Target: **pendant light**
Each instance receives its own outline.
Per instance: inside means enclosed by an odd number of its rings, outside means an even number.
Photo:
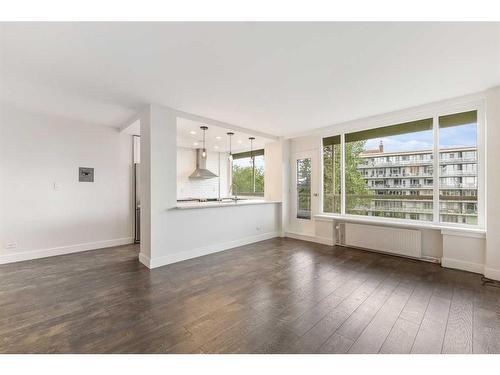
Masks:
[[[249,137],[250,143],[250,157],[251,161],[250,162],[252,167],[254,167],[255,159],[254,161],[253,150],[253,142],[255,139],[255,137]]]
[[[251,145],[250,154],[250,156],[253,160],[253,142],[255,139],[255,137],[249,137],[249,138]]]
[[[200,128],[203,132],[203,145],[202,154],[202,158],[205,159],[207,158],[207,155],[205,141],[206,130],[209,128],[206,126],[201,126]]]
[[[232,153],[232,136],[235,134],[232,132],[228,132],[227,134],[229,137],[229,155],[228,157],[229,161],[232,161],[233,158]]]

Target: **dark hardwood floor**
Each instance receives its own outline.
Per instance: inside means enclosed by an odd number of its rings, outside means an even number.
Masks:
[[[500,289],[481,285],[480,275],[445,269],[437,265],[346,248],[337,248],[289,239],[274,239],[150,270],[137,262],[138,247],[133,245],[17,263],[0,266],[0,353],[500,353]]]

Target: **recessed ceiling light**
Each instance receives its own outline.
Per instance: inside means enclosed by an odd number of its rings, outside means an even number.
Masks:
[[[242,140],[238,140],[237,143],[241,144],[242,142]]]
[[[221,138],[221,136],[216,136],[215,138],[218,140],[222,139]]]
[[[193,131],[193,130],[189,132],[189,134],[194,135],[196,135],[196,131]]]
[[[194,142],[193,144],[194,146],[198,146],[198,142]]]

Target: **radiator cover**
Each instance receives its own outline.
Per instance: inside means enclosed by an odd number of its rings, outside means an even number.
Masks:
[[[382,252],[416,258],[422,258],[422,238],[420,230],[407,229],[381,226],[349,223],[345,223],[345,232],[343,238],[343,245],[371,249]]]

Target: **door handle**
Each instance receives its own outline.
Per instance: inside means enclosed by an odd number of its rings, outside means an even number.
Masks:
[[[318,193],[314,193],[313,195],[314,197],[318,197],[320,195]]]

